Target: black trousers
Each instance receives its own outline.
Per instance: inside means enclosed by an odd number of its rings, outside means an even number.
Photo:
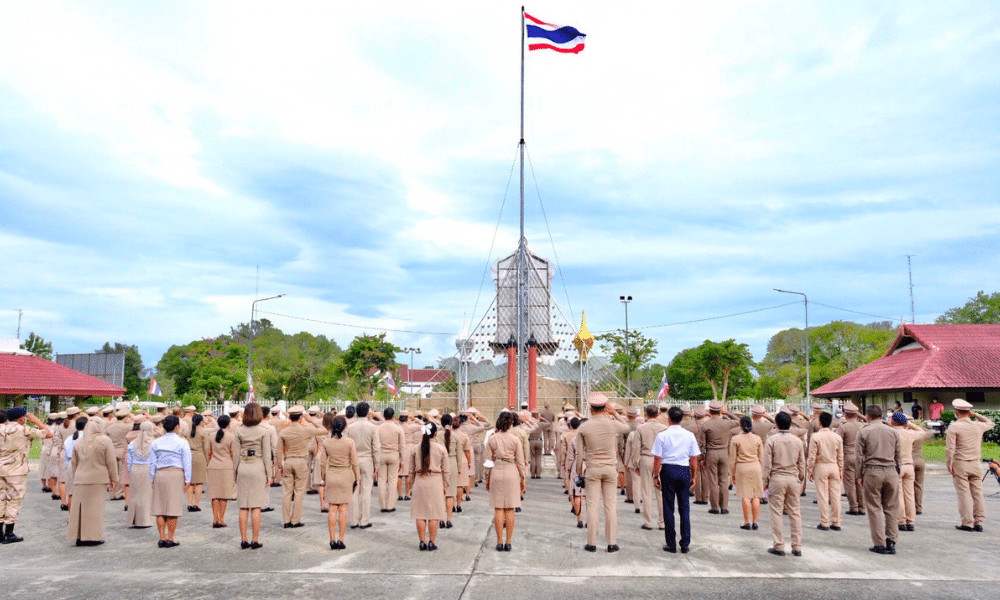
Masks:
[[[679,514],[680,524],[680,548],[688,548],[691,539],[690,520],[690,495],[691,475],[689,466],[684,466],[663,464],[659,473],[664,513],[665,535],[666,547],[676,548],[675,509],[675,498],[676,500],[676,510]]]

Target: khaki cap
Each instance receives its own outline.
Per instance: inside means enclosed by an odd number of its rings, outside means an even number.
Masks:
[[[709,403],[708,407],[710,411],[716,412],[721,411],[724,407],[723,402],[716,400],[714,400]]]
[[[239,414],[242,410],[238,407],[234,406],[229,408],[228,414],[231,416]]]
[[[849,414],[855,414],[859,412],[859,407],[852,402],[848,401],[843,408],[844,413]]]
[[[764,415],[766,412],[764,406],[757,404],[759,405],[753,405],[752,410],[752,414],[757,415]]]
[[[800,411],[799,406],[796,404],[787,404],[785,406],[792,415],[797,415]]]
[[[605,394],[598,392],[592,392],[588,397],[588,404],[592,407],[598,408],[602,408],[606,406],[608,402],[608,398]]]
[[[60,418],[59,415],[59,413],[49,413],[48,418],[50,420],[54,420]]]
[[[626,414],[632,416],[638,415],[638,410],[635,406],[631,406],[626,409]]]
[[[159,414],[154,414],[154,415],[150,417],[150,421],[155,424],[157,424],[161,423],[165,420],[166,416],[167,415]]]
[[[404,417],[409,417],[410,415],[409,411],[405,409],[404,409],[400,411],[399,416],[401,417],[406,416]]]
[[[565,417],[565,413],[561,412],[556,415],[556,418],[560,419]]]
[[[669,410],[670,406],[665,402],[661,402],[658,404],[658,408],[661,412]]]
[[[683,415],[689,415],[692,413],[692,409],[690,405],[691,404],[683,404],[685,405],[681,406],[681,410]]]
[[[952,402],[952,406],[957,410],[966,411],[970,411],[973,409],[973,405],[967,401],[963,399],[954,399]]]
[[[208,409],[205,410],[200,414],[204,417],[209,417],[214,416],[212,411]]]
[[[81,413],[81,409],[75,406],[73,406],[68,408],[65,412],[68,417],[71,417],[77,415]]]
[[[186,412],[193,412],[197,410],[195,406],[191,405],[185,407],[182,409]]]
[[[69,416],[68,415],[66,411],[64,411],[57,414],[57,418],[61,419],[65,419]]]
[[[305,412],[305,408],[300,405],[296,405],[289,408],[287,412],[290,415],[300,415]]]
[[[99,407],[93,406],[88,408],[87,407],[86,414],[89,416],[93,416],[97,415],[100,411]]]
[[[306,412],[312,416],[313,416],[317,415],[320,411],[320,409],[317,405],[313,405],[308,408]]]
[[[162,402],[157,402],[152,405],[156,410],[168,408],[166,404]]]
[[[693,410],[693,414],[695,418],[701,418],[707,416],[707,412],[705,408],[700,406]]]
[[[123,407],[119,409],[115,412],[115,416],[118,417],[126,417],[130,414],[131,414],[129,410],[128,409]]]
[[[440,416],[440,412],[436,409],[431,409],[428,414],[429,417],[436,418]]]
[[[812,403],[811,407],[813,411],[825,411],[827,407],[823,404],[819,403]]]
[[[107,415],[112,413],[115,412],[115,408],[109,405],[102,408],[101,411],[102,414]]]

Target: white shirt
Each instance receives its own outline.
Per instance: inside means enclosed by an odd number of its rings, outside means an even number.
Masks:
[[[689,466],[691,457],[699,456],[701,453],[693,433],[678,425],[671,425],[657,435],[651,452],[652,456],[660,456],[663,464],[682,466]]]
[[[167,433],[154,441],[151,445],[150,450],[151,461],[149,467],[151,479],[155,477],[155,470],[170,467],[183,468],[186,484],[190,484],[192,473],[192,462],[190,446],[188,442],[174,433]]]

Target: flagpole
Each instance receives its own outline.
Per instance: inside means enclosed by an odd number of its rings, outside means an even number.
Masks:
[[[520,168],[520,205],[519,240],[517,262],[517,348],[516,355],[517,365],[515,382],[517,393],[517,408],[524,400],[525,392],[524,388],[525,342],[527,335],[527,321],[525,311],[525,288],[527,277],[527,262],[525,242],[524,173],[524,157],[525,151],[524,128],[525,47],[525,41],[526,31],[525,27],[524,6],[521,7],[521,67],[519,156]]]

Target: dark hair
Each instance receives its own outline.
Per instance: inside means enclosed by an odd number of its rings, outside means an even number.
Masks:
[[[441,419],[441,424],[445,431],[444,440],[445,449],[450,453],[451,447],[451,436],[453,421],[451,414],[444,414]]]
[[[419,473],[421,475],[427,475],[430,471],[430,441],[435,435],[437,431],[437,426],[429,420],[430,434],[423,434],[420,447],[421,457],[421,465]]]
[[[169,415],[162,420],[162,426],[165,432],[169,433],[174,431],[178,426],[180,422],[179,418],[174,415]]]
[[[367,402],[361,401],[356,406],[356,414],[358,418],[365,418],[369,415],[370,406]]]
[[[261,420],[263,421],[264,419],[269,417],[271,413],[271,409],[269,407],[261,406]]]
[[[218,424],[219,428],[216,434],[215,439],[216,443],[220,443],[225,435],[227,429],[231,422],[231,418],[227,415],[223,415],[218,418]]]
[[[332,431],[332,427],[333,421],[336,417],[333,413],[329,412],[324,414],[322,422],[322,426],[329,431]]]
[[[391,420],[395,415],[395,411],[392,407],[388,407],[383,410],[383,415],[386,420]]]
[[[743,432],[748,433],[752,432],[753,424],[753,420],[748,416],[745,415],[740,418],[740,426]]]
[[[204,417],[197,413],[192,416],[190,438],[194,438],[196,434],[197,427],[204,421]]]
[[[261,406],[255,402],[251,401],[245,405],[243,413],[243,425],[249,427],[259,425],[263,419],[263,415]]]
[[[578,429],[581,423],[581,419],[577,417],[573,417],[570,421],[569,423],[570,427],[574,430]]]
[[[6,423],[8,420],[6,410],[0,409],[0,424]]]
[[[832,424],[832,413],[824,412],[819,415],[819,421],[822,427],[827,428]]]
[[[867,407],[866,411],[866,415],[873,420],[880,419],[882,416],[882,410],[880,406],[874,404]]]
[[[512,420],[511,413],[507,412],[501,412],[498,417],[496,423],[496,429],[499,431],[507,431],[511,428],[512,424]]]
[[[289,419],[293,422],[295,422],[299,421],[302,416],[302,413],[297,413],[293,414],[289,414]]]
[[[343,433],[347,425],[345,418],[341,416],[337,416],[332,419],[330,431],[331,431],[331,436],[339,439],[342,438]]]
[[[792,421],[791,416],[789,413],[783,411],[779,411],[775,417],[775,423],[780,431],[785,431],[789,430]]]
[[[402,423],[407,421],[408,419],[408,415],[400,415],[399,417],[399,421]]]
[[[645,414],[647,418],[655,418],[659,414],[659,410],[657,406],[653,405],[647,405],[644,410],[645,410]]]
[[[140,422],[136,422],[134,423],[133,424],[132,431],[139,431],[141,427],[141,423]]]
[[[517,427],[520,423],[520,418],[518,414],[518,413],[512,411],[510,412],[512,419],[512,427]]]
[[[87,424],[89,419],[86,417],[81,417],[76,420],[76,430],[73,435],[72,439],[77,440]]]
[[[345,407],[345,414],[347,418],[352,418],[355,416],[356,410],[354,405],[349,405]]]
[[[459,417],[459,422],[464,423],[468,421],[469,417],[467,414],[460,414]]]
[[[669,419],[672,424],[679,424],[683,419],[684,413],[679,407],[673,406],[668,409],[667,413]]]

